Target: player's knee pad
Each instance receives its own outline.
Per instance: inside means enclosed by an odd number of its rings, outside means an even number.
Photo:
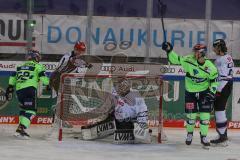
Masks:
[[[190,113],[186,115],[187,118],[186,123],[190,125],[195,125],[196,121],[197,113]]]
[[[92,125],[86,126],[81,127],[82,136],[83,140],[91,140],[105,137],[110,135],[114,133],[116,129],[115,121],[113,119],[109,118],[108,118],[105,120]]]
[[[196,121],[195,119],[187,119],[186,121],[188,125],[195,125]]]
[[[200,120],[200,124],[203,125],[209,125],[210,123],[210,121],[208,120]]]

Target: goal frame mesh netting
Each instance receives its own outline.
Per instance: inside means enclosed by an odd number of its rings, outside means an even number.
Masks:
[[[58,101],[56,115],[59,120],[58,123],[58,140],[62,142],[63,134],[64,122],[68,122],[74,127],[79,127],[79,131],[81,127],[92,124],[102,120],[107,116],[108,111],[110,108],[107,97],[108,98],[112,92],[113,86],[117,83],[118,79],[123,78],[123,77],[128,79],[131,85],[131,90],[138,90],[145,100],[148,107],[155,107],[154,109],[158,114],[155,118],[155,126],[157,126],[157,139],[158,143],[162,143],[163,119],[163,87],[165,82],[163,81],[161,76],[157,75],[144,75],[139,74],[131,75],[127,75],[101,74],[101,75],[74,73],[66,73],[61,75],[60,90],[58,94]],[[151,105],[152,102],[155,105]],[[96,107],[95,109],[90,107]]]

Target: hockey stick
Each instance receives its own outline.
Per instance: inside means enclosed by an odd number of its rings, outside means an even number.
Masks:
[[[160,83],[159,87],[160,87],[159,93],[160,91],[159,107],[159,116],[158,137],[158,143],[162,143],[163,129],[163,105],[162,107],[163,103],[163,82],[161,79]],[[163,19],[166,12],[167,6],[160,1],[162,0],[158,0],[158,13],[161,18],[162,31],[163,35],[163,42],[167,42],[167,36],[165,30],[164,19]]]
[[[162,29],[163,35],[163,42],[166,42],[167,40],[166,34],[165,30],[164,19],[163,19],[167,9],[167,5],[164,4],[160,1],[162,0],[158,0],[158,13],[161,18]]]

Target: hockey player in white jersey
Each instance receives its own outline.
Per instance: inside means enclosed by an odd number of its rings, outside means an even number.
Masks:
[[[127,143],[151,143],[151,131],[148,127],[148,110],[144,100],[140,95],[138,91],[132,91],[130,85],[129,81],[124,78],[117,82],[109,98],[112,102],[113,107],[113,111],[107,119],[94,125],[82,127],[83,139],[88,140],[100,138],[106,136],[110,134],[114,134],[114,142],[118,144]],[[100,128],[104,128],[100,126],[108,126],[106,130],[104,130],[100,133]],[[114,131],[113,129],[112,125],[114,127]]]
[[[61,74],[66,73],[79,73],[81,69],[85,67],[90,68],[92,67],[92,65],[84,61],[82,58],[86,51],[86,46],[84,42],[79,41],[77,42],[76,42],[74,46],[74,50],[70,52],[64,54],[64,55],[61,59],[58,64],[58,66],[55,70],[51,75],[50,80],[50,85],[57,93],[59,88],[60,82],[60,78]]]
[[[218,70],[219,74],[218,81],[219,81],[219,85],[217,89],[215,102],[214,103],[215,118],[216,124],[216,130],[218,134],[217,138],[210,141],[211,143],[216,144],[221,143],[227,141],[228,137],[227,136],[227,124],[226,109],[226,105],[229,95],[231,94],[233,82],[232,80],[233,76],[233,71],[234,63],[231,56],[227,53],[227,49],[225,41],[222,39],[218,39],[213,42],[213,50],[217,56],[216,61],[215,59],[215,64]]]
[[[64,54],[64,55],[59,62],[57,67],[54,72],[53,71],[50,77],[50,82],[49,84],[52,89],[58,94],[59,89],[60,85],[60,78],[63,73],[78,73],[80,72],[82,68],[91,68],[92,66],[92,64],[90,64],[84,61],[82,58],[86,51],[86,47],[85,43],[81,41],[77,41],[74,46],[74,47],[73,51]],[[53,113],[54,111],[53,119],[53,120],[57,117],[55,117],[57,104],[59,100],[59,98],[58,97],[56,104],[55,103],[52,107]],[[64,122],[64,126],[68,127],[72,127],[66,122]]]

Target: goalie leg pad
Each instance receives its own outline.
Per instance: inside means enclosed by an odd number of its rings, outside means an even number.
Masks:
[[[81,128],[82,134],[82,139],[85,140],[92,140],[105,137],[114,133],[115,129],[115,121],[113,120],[107,120],[109,121],[105,121],[89,126],[85,126]]]
[[[138,123],[134,123],[134,136],[136,140],[137,143],[151,143],[151,140],[152,130],[147,127],[147,123],[146,125],[143,125]]]
[[[116,131],[114,133],[114,143],[117,144],[132,144],[136,141],[133,140],[135,140],[133,132],[134,126],[132,122],[130,121],[120,121],[116,120],[115,123],[116,121]]]
[[[116,130],[114,133],[114,143],[117,144],[133,144],[135,142],[134,133],[133,135],[133,130],[131,129],[126,129],[124,130]]]

